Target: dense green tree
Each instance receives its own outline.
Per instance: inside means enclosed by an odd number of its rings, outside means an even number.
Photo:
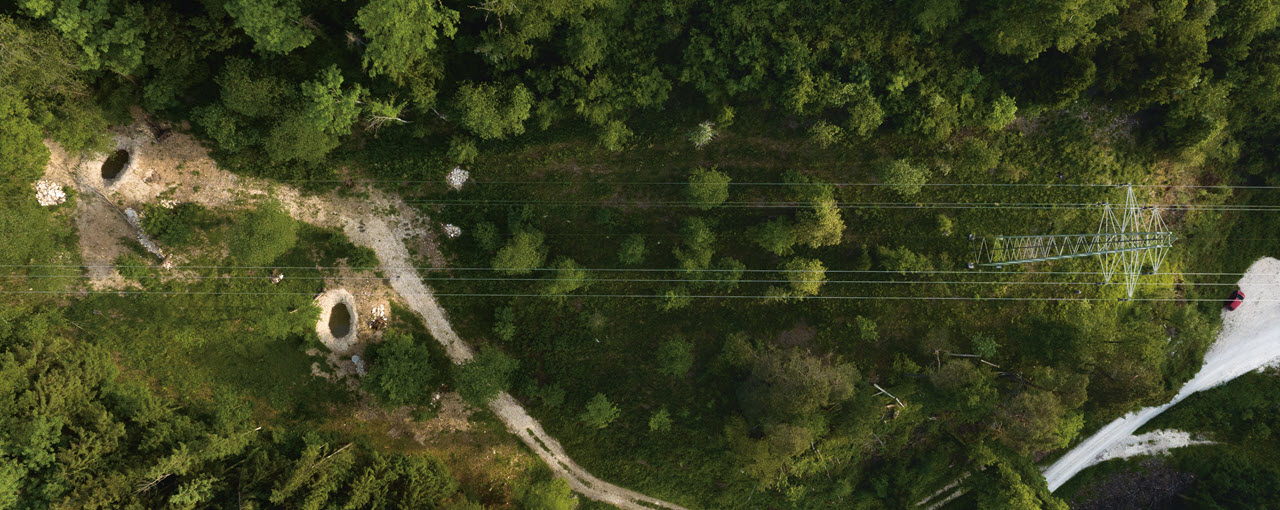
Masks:
[[[528,510],[572,510],[577,507],[578,503],[577,497],[573,494],[567,482],[560,478],[554,478],[550,480],[534,482],[526,491],[521,500],[523,507]]]
[[[683,222],[681,230],[683,247],[678,247],[673,250],[675,256],[680,262],[681,269],[691,272],[700,272],[710,266],[715,247],[716,237],[709,221],[698,217],[689,217]]]
[[[367,351],[371,366],[367,374],[362,380],[362,385],[385,402],[392,405],[401,405],[422,403],[427,399],[428,389],[434,378],[434,370],[431,365],[430,352],[426,346],[419,343],[411,336],[399,333],[391,333],[384,336],[383,341]]]
[[[23,0],[18,2],[24,14],[37,18],[48,18],[51,25],[70,43],[80,47],[84,58],[77,61],[82,68],[88,70],[106,69],[126,75],[131,74],[141,64],[146,42],[142,36],[145,25],[142,5],[106,0]]]
[[[821,196],[811,201],[810,205],[798,213],[793,232],[797,242],[815,248],[839,244],[846,226],[833,196]]]
[[[812,296],[816,296],[826,278],[825,274],[826,268],[819,260],[796,257],[783,264],[781,268],[785,274],[788,286],[784,288],[773,286],[765,293],[775,299],[783,299]]]
[[[984,4],[981,16],[972,18],[973,29],[983,43],[997,53],[1031,60],[1050,48],[1065,51],[1095,40],[1094,25],[1103,17],[1116,14],[1122,2],[1115,0],[1088,0],[1084,1],[1045,0],[1032,2],[1013,2],[995,1]]]
[[[640,234],[631,234],[622,241],[618,254],[618,259],[621,264],[628,265],[638,265],[643,263],[645,254],[645,242],[644,237]]]
[[[561,257],[552,265],[555,270],[553,278],[543,286],[541,293],[562,302],[567,299],[565,296],[589,285],[590,279],[586,270],[571,259],[566,257]]]
[[[928,169],[902,159],[895,159],[882,165],[879,175],[880,181],[888,185],[888,187],[903,197],[908,198],[918,194],[922,187],[928,180]]]
[[[692,367],[694,359],[693,344],[680,336],[674,336],[664,341],[660,346],[657,352],[659,372],[674,377],[680,377],[686,375]]]
[[[226,0],[223,6],[228,14],[235,20],[236,26],[244,30],[255,43],[255,50],[260,53],[275,54],[286,54],[311,43],[315,36],[310,26],[311,18],[303,16],[299,2],[295,0]]]
[[[343,135],[347,134],[359,115],[360,111],[359,103],[364,89],[358,85],[343,91],[342,86],[344,80],[337,66],[331,66],[316,75],[315,79],[301,84],[301,90],[305,103],[304,109],[307,120],[317,129],[329,135]]]
[[[515,313],[513,307],[508,306],[499,308],[495,312],[493,331],[501,340],[508,342],[514,338],[517,332],[515,321]]]
[[[845,401],[853,395],[855,383],[861,378],[852,365],[835,360],[819,358],[795,348],[786,350],[769,350],[755,353],[749,365],[750,378],[739,388],[739,401],[747,415],[757,417],[764,422],[779,422],[806,416],[823,408]]]
[[[454,380],[463,399],[472,406],[483,407],[500,393],[510,389],[511,377],[518,365],[517,361],[496,348],[485,347],[470,361],[458,367],[454,376]]]
[[[387,75],[398,84],[411,90],[414,102],[421,108],[429,108],[435,103],[437,82],[444,78],[444,61],[439,48],[441,40],[455,37],[460,17],[458,12],[432,0],[372,0],[359,10],[355,19],[357,25],[364,31],[367,41],[362,58],[370,76]]]
[[[505,87],[489,83],[477,84],[469,82],[463,84],[458,90],[453,100],[454,106],[459,112],[460,124],[482,139],[500,139],[512,135],[518,135],[524,132],[524,122],[528,117],[534,98],[531,92],[523,85],[518,84],[513,87]]]
[[[755,243],[769,252],[779,256],[789,255],[797,241],[794,226],[789,218],[776,218],[751,229],[750,236]]]
[[[543,246],[544,235],[539,232],[526,231],[528,232],[517,232],[497,253],[492,262],[494,268],[505,274],[513,275],[520,274],[529,274],[532,270],[541,266],[546,256],[546,250]]]
[[[666,408],[663,408],[653,413],[649,421],[649,428],[651,432],[667,432],[671,429],[673,422],[669,412]]]
[[[284,210],[282,205],[276,201],[269,201],[239,216],[232,227],[229,242],[231,259],[237,264],[243,266],[266,266],[292,248],[297,242],[298,225]]]
[[[620,416],[620,410],[602,393],[598,393],[587,402],[585,412],[580,415],[579,419],[588,426],[597,429],[602,429],[607,427]]]
[[[1073,439],[1083,426],[1083,416],[1077,413],[1069,413],[1055,393],[1039,390],[1021,392],[1006,404],[999,407],[997,417],[1001,425],[998,436],[1002,441],[1020,455],[1028,455],[1033,452],[1048,451],[1064,447]]]
[[[728,199],[730,177],[726,174],[715,169],[697,168],[691,173],[688,186],[685,193],[687,198],[694,207],[705,211],[720,205]]]

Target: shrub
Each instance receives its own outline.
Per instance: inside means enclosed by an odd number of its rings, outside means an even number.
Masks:
[[[200,228],[205,216],[205,209],[196,203],[182,203],[171,208],[165,208],[157,205],[149,204],[144,208],[141,221],[143,228],[150,237],[165,245],[172,247],[184,247],[189,245],[195,231]]]
[[[684,376],[692,367],[694,359],[693,344],[679,335],[664,341],[658,351],[658,372],[675,377]]]
[[[542,265],[547,252],[543,246],[544,235],[539,232],[528,231],[515,234],[497,254],[494,258],[492,263],[494,268],[507,275],[529,274],[534,269]]]
[[[587,425],[594,428],[601,429],[605,428],[620,416],[620,410],[612,403],[608,399],[603,393],[598,393],[587,403],[585,412],[580,415],[580,420]]]
[[[883,183],[888,184],[891,189],[905,198],[916,195],[927,181],[928,175],[927,169],[902,159],[896,159],[882,166],[879,178]]]
[[[725,173],[712,169],[696,168],[690,176],[685,195],[694,207],[705,211],[720,205],[728,199],[730,177]]]
[[[624,239],[619,249],[618,256],[620,263],[627,265],[638,265],[644,262],[645,250],[645,244],[644,237],[640,234],[633,234]]]
[[[426,346],[416,342],[412,336],[400,333],[389,333],[382,342],[371,347],[368,352],[371,366],[367,375],[361,383],[364,388],[384,402],[395,406],[421,403],[426,400],[429,386],[432,382],[435,374],[430,362],[430,351]]]
[[[650,431],[657,432],[666,432],[670,430],[673,423],[669,411],[665,408],[663,408],[654,413],[649,421],[649,425]]]
[[[243,266],[264,266],[277,259],[296,244],[298,225],[283,209],[279,202],[271,201],[239,217],[233,226],[230,235],[230,252],[233,262]]]
[[[715,125],[710,121],[704,121],[696,126],[688,135],[688,139],[698,148],[701,148],[714,140],[717,134],[715,130]]]
[[[517,367],[518,362],[501,351],[490,347],[485,347],[471,361],[458,367],[454,380],[460,395],[467,403],[481,408],[500,393],[509,389],[511,376]]]

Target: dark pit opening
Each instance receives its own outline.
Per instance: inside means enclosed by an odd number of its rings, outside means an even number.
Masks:
[[[121,149],[114,152],[103,164],[101,168],[101,175],[103,179],[112,179],[116,178],[129,162],[130,158],[130,153],[126,150]]]
[[[335,338],[340,338],[345,336],[350,332],[351,326],[351,315],[347,306],[341,302],[333,306],[330,313],[329,326],[331,334]]]

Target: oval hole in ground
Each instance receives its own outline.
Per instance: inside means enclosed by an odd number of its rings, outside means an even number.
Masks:
[[[111,154],[103,164],[101,168],[101,175],[103,179],[112,179],[116,178],[128,163],[130,159],[130,155],[127,150],[121,149]]]
[[[329,324],[330,332],[334,338],[341,338],[347,335],[351,329],[351,315],[350,311],[346,305],[342,303],[338,303],[333,306],[330,313]]]

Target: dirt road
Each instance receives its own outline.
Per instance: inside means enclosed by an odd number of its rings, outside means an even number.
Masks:
[[[211,208],[235,207],[241,201],[256,201],[270,196],[280,201],[293,218],[320,226],[342,229],[353,243],[373,249],[393,288],[407,306],[420,316],[430,333],[443,345],[454,364],[471,360],[474,351],[454,331],[444,311],[417,271],[405,242],[417,242],[416,250],[437,267],[445,263],[430,234],[428,219],[418,215],[397,196],[367,188],[365,196],[345,197],[335,193],[310,197],[288,186],[258,179],[240,177],[217,168],[200,144],[188,136],[175,133],[161,142],[152,142],[138,126],[121,130],[117,135],[133,152],[131,176],[102,189],[111,199],[133,204],[158,202],[162,193],[178,202],[192,201]],[[489,406],[511,432],[517,436],[575,491],[591,499],[605,502],[627,510],[686,509],[600,480],[578,466],[512,396],[502,392]],[[53,154],[45,177],[74,188],[77,181],[88,183],[102,182],[94,174],[104,159],[67,154],[51,142],[46,142]],[[123,251],[116,243],[129,228],[118,225],[124,221],[96,209],[79,211],[104,225],[79,224],[111,235],[80,247],[87,264],[110,265],[112,260],[96,254]],[[181,268],[181,255],[176,258]]]
[[[1204,364],[1199,373],[1185,385],[1173,399],[1160,406],[1145,408],[1120,418],[1107,425],[1052,464],[1044,472],[1050,490],[1054,491],[1082,470],[1103,460],[1107,452],[1117,446],[1131,441],[1134,432],[1150,420],[1190,395],[1219,385],[1251,371],[1262,368],[1280,357],[1280,291],[1280,261],[1273,258],[1264,258],[1254,262],[1238,284],[1248,298],[1236,311],[1223,311],[1223,329],[1205,356]]]
[[[442,343],[453,362],[460,363],[472,358],[474,352],[453,330],[443,309],[420,278],[402,241],[384,219],[370,216],[361,218],[343,217],[344,231],[353,242],[373,249],[391,281],[392,286],[412,309],[421,316],[432,336]],[[685,510],[680,506],[660,500],[602,481],[584,470],[570,459],[557,440],[546,434],[538,422],[530,416],[514,398],[504,392],[490,404],[490,408],[503,422],[509,431],[517,436],[545,461],[558,476],[567,480],[573,490],[595,500],[609,503],[628,510],[649,510],[655,508]]]

